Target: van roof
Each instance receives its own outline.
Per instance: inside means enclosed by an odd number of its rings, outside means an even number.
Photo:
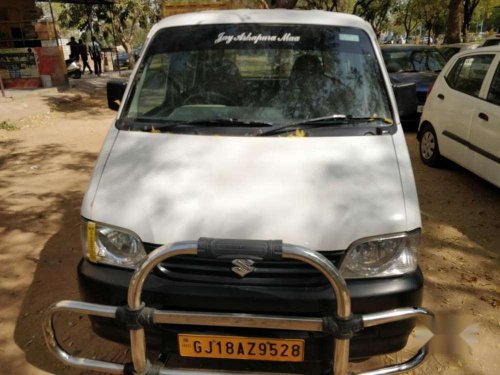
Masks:
[[[279,24],[305,24],[324,25],[347,26],[363,29],[372,35],[373,31],[371,25],[359,17],[350,14],[331,12],[316,10],[302,10],[268,9],[263,10],[253,9],[240,9],[235,10],[207,11],[181,14],[168,17],[157,23],[150,31],[149,36],[151,36],[160,29],[171,27],[195,25],[214,24],[260,23]]]

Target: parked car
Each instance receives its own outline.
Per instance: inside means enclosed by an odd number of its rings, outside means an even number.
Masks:
[[[428,92],[446,62],[436,47],[417,45],[400,45],[396,46],[382,46],[382,54],[392,83],[396,85],[401,84],[415,83],[416,106],[413,111],[408,113],[400,113],[403,123],[409,126],[418,126],[421,113],[427,97]]]
[[[115,69],[119,67],[122,68],[128,68],[129,64],[129,57],[127,52],[125,51],[118,51],[117,55],[116,56],[113,60],[113,65]]]
[[[450,60],[439,76],[426,103],[418,133],[418,139],[420,143],[420,155],[423,162],[432,167],[439,166],[445,157],[461,165],[500,188],[500,46],[493,46],[459,53]]]
[[[452,56],[459,52],[467,50],[474,49],[480,46],[478,43],[456,43],[452,44],[440,45],[439,50],[443,56],[446,61],[450,60]]]
[[[350,342],[350,359],[359,359],[403,349],[415,324],[414,320],[394,321],[394,309],[404,307],[411,318],[422,301],[423,276],[417,264],[421,220],[412,168],[391,85],[372,27],[359,17],[331,12],[287,10],[233,10],[176,15],[165,19],[152,28],[143,51],[141,63],[124,92],[123,82],[109,82],[108,104],[119,112],[106,138],[82,205],[83,258],[77,269],[83,300],[99,304],[123,306],[127,303],[127,288],[134,270],[144,266],[146,256],[163,244],[208,236],[241,240],[225,241],[226,257],[196,256],[192,251],[160,263],[147,280],[140,298],[149,306],[166,310],[186,311],[203,318],[203,311],[252,314],[275,314],[302,317],[335,315],[340,303],[321,273],[295,260],[263,260],[258,251],[253,257],[245,255],[249,240],[276,238],[316,250],[337,267],[347,282],[354,314],[391,310],[387,323],[357,333]],[[159,351],[189,357],[228,358],[239,360],[240,367],[267,368],[286,373],[297,367],[309,375],[328,372],[332,361],[332,332],[255,329],[228,327],[194,326],[186,324],[148,326],[148,346]],[[92,327],[99,336],[128,343],[128,332],[123,325],[102,317],[92,317]],[[412,369],[426,357],[424,350],[403,368]],[[259,350],[251,352],[251,341],[266,338]],[[285,340],[300,340],[292,348]]]
[[[427,36],[423,36],[421,39],[421,43],[425,45],[432,44],[434,43],[434,41],[432,37]]]
[[[500,34],[496,34],[486,39],[482,46],[482,47],[486,47],[491,46],[500,45]]]
[[[136,62],[139,58],[141,54],[143,47],[142,43],[141,45],[133,49],[133,55]]]

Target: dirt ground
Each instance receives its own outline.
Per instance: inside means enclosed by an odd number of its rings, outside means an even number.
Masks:
[[[11,92],[13,99],[0,99],[0,124],[6,120],[17,129],[0,131],[0,374],[77,374],[81,372],[67,368],[53,359],[44,346],[40,322],[45,308],[59,299],[79,299],[76,277],[76,266],[81,256],[79,206],[97,155],[114,113],[106,109],[104,93],[105,78],[79,81],[79,87],[60,92],[55,89],[38,90],[33,92]],[[410,132],[407,136],[417,182],[423,221],[423,238],[420,263],[426,278],[424,305],[439,313],[454,311],[469,315],[477,325],[476,340],[457,358],[434,353],[414,374],[500,374],[500,305],[499,271],[500,237],[500,190],[458,166],[451,165],[443,169],[432,169],[423,165],[418,158],[415,134]],[[78,315],[56,319],[60,339],[69,351],[85,356],[123,362],[128,360],[129,354],[125,347],[93,337],[86,319]],[[403,353],[370,360],[369,364],[355,364],[355,368],[407,359],[423,334],[421,329],[410,340],[409,346]]]

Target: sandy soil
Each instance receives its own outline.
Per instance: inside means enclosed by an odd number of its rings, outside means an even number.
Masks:
[[[0,130],[0,373],[5,374],[76,374],[80,373],[56,362],[44,347],[40,323],[41,315],[50,303],[63,299],[79,299],[75,268],[81,255],[79,239],[79,206],[98,152],[114,114],[105,108],[104,79],[81,80],[80,88],[62,92],[52,89],[26,93],[14,93],[14,99],[0,99],[0,121],[9,120],[19,129],[12,131]],[[407,133],[407,141],[412,155],[423,218],[423,242],[420,263],[426,277],[425,306],[442,313],[454,310],[470,316],[473,322],[479,323],[476,336],[478,342],[469,347],[459,356],[433,355],[415,374],[500,374],[500,313],[499,264],[500,242],[500,190],[459,167],[451,165],[443,169],[429,169],[418,160],[415,133]],[[93,337],[86,319],[80,316],[66,316],[56,320],[61,340],[69,351],[91,357],[123,362],[128,360],[129,353],[125,347]],[[401,360],[408,357],[419,341],[414,336],[404,353],[373,359],[369,363],[357,364],[355,368]]]

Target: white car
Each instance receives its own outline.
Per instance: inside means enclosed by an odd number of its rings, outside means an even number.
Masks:
[[[393,309],[403,308],[413,316],[422,302],[423,276],[417,264],[421,222],[414,177],[393,91],[371,24],[351,15],[316,11],[260,10],[233,10],[185,14],[166,18],[153,27],[125,91],[122,83],[108,85],[108,104],[119,111],[105,141],[82,205],[83,258],[78,267],[80,289],[86,302],[119,305],[127,304],[127,286],[133,273],[163,244],[207,237],[226,238],[244,245],[235,245],[225,258],[207,259],[190,252],[161,263],[144,285],[142,296],[145,303],[163,309],[196,312],[261,313],[309,316],[332,312],[339,304],[321,274],[296,262],[271,261],[242,253],[248,241],[275,238],[323,253],[340,271],[347,282],[354,314],[390,310],[391,318],[375,329],[361,332],[351,339],[350,359],[362,358],[402,350],[416,322],[394,320]],[[269,338],[255,352],[248,331],[235,327],[217,328],[176,325],[169,328],[150,327],[148,344],[160,351],[188,357],[238,359],[243,369],[252,361],[264,361],[268,368],[287,373],[293,364],[304,367],[307,374],[325,373],[332,363],[331,335],[289,332],[284,335],[262,329],[250,336]],[[92,327],[98,335],[117,341],[129,342],[126,327],[95,316]],[[280,343],[279,353],[275,342],[284,336],[300,340],[297,344]],[[410,369],[425,357],[424,350],[404,368]],[[192,335],[203,336],[203,341],[190,342]],[[227,342],[222,350],[222,335]]]
[[[486,47],[500,45],[500,34],[496,34],[492,36],[486,39],[487,40],[483,43],[482,47]]]
[[[500,45],[462,52],[454,56],[447,64],[436,81],[427,99],[419,127],[418,136],[420,143],[420,155],[423,162],[430,166],[438,166],[444,157],[457,163],[500,188]]]

